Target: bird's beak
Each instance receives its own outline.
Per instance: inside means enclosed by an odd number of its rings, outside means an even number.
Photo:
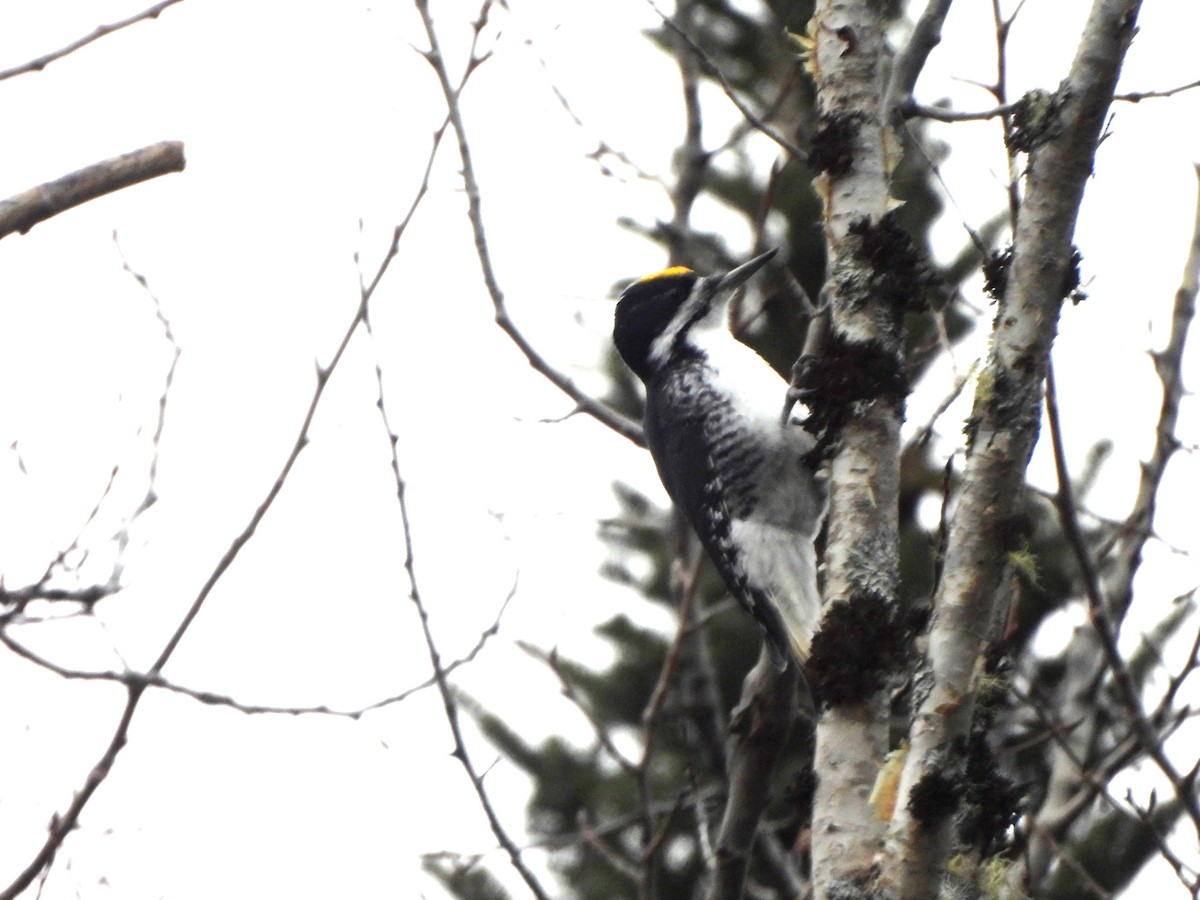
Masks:
[[[721,290],[731,290],[738,287],[749,279],[771,259],[777,252],[777,248],[768,251],[735,268],[722,277],[720,284]]]

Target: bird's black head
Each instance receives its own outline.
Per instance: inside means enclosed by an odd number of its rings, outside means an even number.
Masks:
[[[680,340],[686,338],[689,330],[713,311],[718,304],[724,309],[724,304],[739,287],[776,254],[771,250],[724,274],[701,278],[692,270],[682,267],[673,267],[640,279],[627,287],[617,302],[613,336],[619,353],[633,372],[646,382],[652,374],[654,343],[669,332],[668,345],[657,348],[665,357],[678,352]]]
[[[630,285],[621,295],[616,306],[613,336],[618,351],[631,370],[645,382],[650,374],[650,355],[653,342],[665,331],[680,308],[691,294],[698,280],[696,273],[684,267],[674,267],[642,278]]]

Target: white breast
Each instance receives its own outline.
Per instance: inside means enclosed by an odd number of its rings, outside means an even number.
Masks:
[[[778,423],[785,404],[787,383],[765,360],[754,351],[734,338],[724,326],[694,330],[690,336],[698,348],[705,354],[708,367],[713,371],[715,381],[732,399],[737,409],[753,421]]]

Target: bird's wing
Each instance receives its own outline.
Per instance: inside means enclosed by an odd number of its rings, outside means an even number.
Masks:
[[[712,392],[698,366],[684,366],[663,376],[663,381],[649,390],[645,420],[647,441],[667,492],[686,515],[730,591],[763,629],[773,661],[782,668],[786,665],[789,645],[801,662],[807,657],[807,636],[802,642],[791,634],[765,581],[754,577],[757,566],[739,548],[757,502],[750,473],[762,462],[755,456],[763,452],[738,431],[730,400]],[[772,541],[768,553],[783,549],[778,541]]]

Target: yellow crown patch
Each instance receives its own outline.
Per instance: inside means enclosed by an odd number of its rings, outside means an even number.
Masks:
[[[645,276],[638,279],[634,284],[640,284],[662,278],[690,274],[694,271],[684,266],[674,266]]]

